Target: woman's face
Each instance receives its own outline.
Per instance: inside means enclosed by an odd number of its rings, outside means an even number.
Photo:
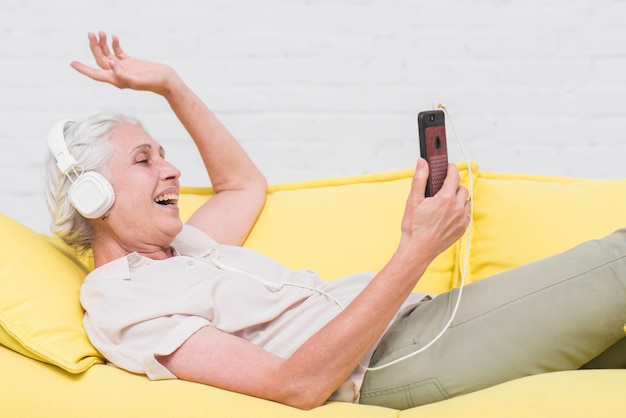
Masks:
[[[135,251],[146,254],[168,248],[174,238],[182,228],[178,207],[180,171],[164,159],[164,149],[144,130],[131,124],[124,123],[111,130],[111,140],[112,154],[106,168],[105,176],[111,183],[116,195],[115,203],[106,215],[106,224],[112,238],[116,240],[120,246],[129,252]]]

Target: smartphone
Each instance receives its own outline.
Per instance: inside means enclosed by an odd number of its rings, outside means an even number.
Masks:
[[[442,186],[447,174],[448,158],[445,123],[445,114],[443,110],[435,110],[431,111],[423,111],[418,114],[418,125],[421,157],[427,161],[430,169],[429,176],[426,187],[426,197],[434,196],[438,192]]]

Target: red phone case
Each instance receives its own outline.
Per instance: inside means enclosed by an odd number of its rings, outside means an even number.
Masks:
[[[429,164],[430,171],[426,189],[426,196],[433,196],[439,191],[442,186],[447,174],[448,158],[444,113],[440,110],[423,112],[418,115],[418,119],[420,138],[420,149],[421,155]]]

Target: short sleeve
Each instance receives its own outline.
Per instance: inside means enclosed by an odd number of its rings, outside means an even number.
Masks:
[[[157,360],[157,356],[166,356],[171,354],[175,351],[190,337],[201,328],[211,325],[209,321],[201,317],[191,316],[181,322],[167,334],[165,338],[155,347],[153,352],[149,353],[144,357],[143,362],[144,370],[148,377],[152,380],[175,379],[177,377],[173,374]]]

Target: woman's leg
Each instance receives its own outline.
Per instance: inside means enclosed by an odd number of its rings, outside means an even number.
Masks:
[[[361,402],[404,409],[471,392],[524,376],[554,371],[578,369],[623,339],[626,320],[626,228],[600,240],[590,241],[562,254],[468,285],[464,290],[459,310],[451,326],[438,341],[425,351],[398,364],[379,371],[367,371],[361,391]],[[386,363],[418,349],[432,340],[448,320],[456,300],[457,289],[403,311],[381,341],[369,365],[374,366]],[[618,343],[616,352],[624,352]]]
[[[622,338],[622,339],[595,358],[580,368],[582,369],[626,369],[626,338]]]

